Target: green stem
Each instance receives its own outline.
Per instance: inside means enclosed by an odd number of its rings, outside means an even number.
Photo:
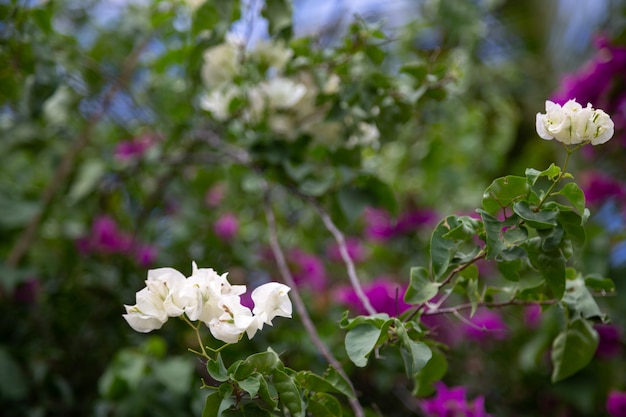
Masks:
[[[207,359],[211,359],[211,358],[207,353],[205,348],[199,331],[200,323],[196,325],[194,325],[184,314],[180,316],[183,321],[184,321],[195,331],[198,342],[201,349],[201,351],[199,352],[194,350],[190,348],[188,349],[189,351],[194,353]]]
[[[570,149],[567,145],[564,145],[567,153],[563,166],[559,174],[545,194],[535,209],[535,211],[539,211],[542,206],[546,201],[548,197],[549,197],[556,186],[561,180],[565,176],[567,167],[570,159],[571,154],[578,149],[582,145],[578,145],[575,147]]]

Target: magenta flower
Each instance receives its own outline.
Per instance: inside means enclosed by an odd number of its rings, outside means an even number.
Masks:
[[[318,291],[324,290],[327,284],[327,280],[325,268],[323,262],[316,256],[297,249],[294,249],[290,251],[288,258],[293,268],[294,279],[298,286],[307,287],[313,290]]]
[[[607,397],[606,406],[608,412],[611,417],[626,417],[626,392],[614,390],[612,390]]]
[[[94,251],[104,253],[113,253],[126,252],[132,247],[132,238],[128,235],[120,230],[115,220],[107,216],[100,216],[95,219],[92,226],[89,242],[91,251]]]
[[[226,213],[219,218],[214,224],[213,229],[216,235],[221,238],[225,240],[231,240],[237,233],[239,229],[239,223],[237,218],[234,214],[230,213]]]
[[[218,207],[225,197],[226,191],[224,184],[218,183],[209,188],[204,196],[204,200],[207,207],[212,208]]]
[[[599,336],[599,343],[595,355],[600,358],[605,359],[609,359],[617,357],[621,355],[623,347],[620,331],[617,326],[609,324],[596,324],[594,328],[597,332]]]
[[[506,332],[507,328],[506,324],[497,311],[488,309],[479,309],[471,319],[468,319],[473,325],[465,324],[465,333],[467,337],[479,341],[490,339],[504,339],[508,336]]]
[[[492,417],[485,411],[484,404],[484,397],[479,396],[471,403],[466,400],[466,388],[461,386],[449,388],[442,382],[435,383],[436,393],[434,398],[422,400],[421,405],[427,417]]]
[[[523,315],[524,323],[528,328],[533,329],[537,328],[539,326],[541,319],[541,314],[542,312],[540,304],[533,304],[525,307]]]
[[[353,262],[362,262],[365,258],[365,250],[360,240],[353,238],[347,238],[345,243],[349,255]],[[330,260],[337,262],[343,262],[340,251],[338,243],[334,243],[329,246],[327,253]]]
[[[145,133],[134,138],[128,141],[123,141],[118,143],[115,148],[114,155],[120,161],[126,161],[139,158],[159,140],[159,136],[157,135]]]
[[[594,205],[601,204],[612,198],[618,201],[623,200],[626,196],[626,185],[620,182],[614,178],[602,173],[596,172],[586,172],[583,181],[583,189],[587,203]]]
[[[367,237],[375,241],[384,242],[391,238],[395,233],[391,218],[389,214],[386,210],[367,207],[364,212],[365,216],[366,226],[365,233]]]
[[[390,316],[397,316],[408,310],[411,306],[404,302],[404,295],[406,288],[388,279],[382,277],[363,285],[363,291],[369,300],[372,306],[377,312],[386,313]],[[353,309],[356,314],[368,314],[352,286],[342,286],[335,291],[335,299],[339,302],[348,306]]]
[[[138,264],[143,267],[147,267],[154,264],[157,257],[157,249],[153,246],[145,244],[138,244],[135,250],[135,259]]]
[[[428,225],[435,225],[439,219],[439,215],[435,211],[423,209],[418,209],[405,213],[399,217],[395,226],[395,234],[404,234],[413,232],[421,226]]]

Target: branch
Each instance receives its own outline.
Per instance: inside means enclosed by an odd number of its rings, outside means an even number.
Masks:
[[[499,302],[479,302],[475,305],[492,308],[497,308],[516,305],[528,306],[533,305],[553,305],[560,301],[554,299],[539,301],[527,300],[518,300],[514,299],[514,300]],[[439,308],[423,311],[422,316],[428,316],[444,314],[458,314],[459,311],[470,309],[474,306],[471,302],[452,307]]]
[[[137,45],[123,63],[120,75],[104,95],[100,109],[87,120],[87,124],[80,135],[71,145],[41,196],[41,209],[30,221],[19,237],[8,256],[6,262],[9,267],[16,267],[25,255],[35,239],[39,227],[52,204],[53,199],[74,169],[78,155],[90,142],[96,126],[103,118],[109,110],[113,99],[119,90],[126,86],[129,80],[141,54],[149,42],[149,36]]]
[[[276,222],[275,216],[270,204],[269,190],[267,190],[264,203],[265,213],[269,231],[269,240],[271,248],[273,254],[284,282],[291,288],[291,295],[301,321],[304,327],[313,343],[322,355],[328,362],[350,385],[353,392],[355,392],[354,386],[340,364],[320,338],[310,316],[302,299],[294,279],[289,269],[283,252],[278,241]],[[364,411],[357,399],[348,399],[356,417],[364,417]]]
[[[368,297],[363,290],[356,272],[356,269],[353,261],[349,254],[346,243],[345,238],[343,234],[334,223],[326,211],[315,201],[310,197],[300,194],[300,196],[304,198],[313,205],[321,218],[324,224],[334,237],[339,247],[340,254],[344,263],[345,263],[349,279],[354,290],[357,296],[368,313],[368,314],[373,315],[377,313],[377,312],[371,304]]]

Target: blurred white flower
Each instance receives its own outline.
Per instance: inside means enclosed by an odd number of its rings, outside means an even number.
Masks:
[[[229,85],[222,89],[216,89],[207,94],[203,95],[200,99],[200,107],[205,110],[211,113],[214,118],[219,121],[223,121],[227,119],[231,116],[229,108],[231,101],[240,94],[237,89]]]
[[[590,103],[584,108],[574,100],[570,100],[562,106],[553,102],[548,100],[546,103],[546,114],[538,113],[536,117],[536,127],[538,135],[542,138],[548,140],[554,139],[568,145],[590,142],[593,146],[607,142],[613,136],[614,130],[614,124],[610,117],[603,111],[599,109],[593,109]]]
[[[250,52],[250,57],[260,63],[276,69],[276,70],[281,71],[286,65],[293,55],[293,51],[289,48],[285,47],[284,43],[280,42],[265,40],[263,40],[258,42]]]
[[[223,43],[207,49],[204,53],[203,58],[204,62],[201,71],[201,76],[206,88],[211,89],[222,86],[232,81],[235,76],[238,72],[239,68],[238,56],[239,52],[235,45],[228,43]]]
[[[289,109],[293,107],[305,96],[307,89],[304,84],[298,83],[288,78],[282,77],[275,77],[259,85],[261,93],[266,97],[270,108],[279,109]]]

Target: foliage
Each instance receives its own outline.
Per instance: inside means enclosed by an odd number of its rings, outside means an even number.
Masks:
[[[131,2],[120,16],[105,14],[102,2],[0,2],[1,104],[0,255],[0,374],[12,376],[0,382],[0,403],[5,415],[159,415],[248,416],[433,415],[448,402],[480,415],[552,415],[597,416],[614,409],[625,385],[620,333],[606,336],[620,328],[624,291],[619,268],[605,253],[623,237],[623,230],[604,233],[605,198],[592,199],[588,177],[577,172],[603,150],[563,146],[537,139],[534,116],[550,93],[545,76],[530,70],[547,61],[531,44],[504,51],[493,42],[520,42],[513,26],[494,35],[493,22],[524,6],[529,17],[538,11],[517,2],[425,1],[416,6],[415,22],[398,31],[358,18],[330,43],[320,37],[298,37],[289,0],[268,0],[262,14],[268,21],[268,38],[256,42],[230,29],[241,16],[239,1]],[[255,336],[224,345],[183,320],[172,320],[151,336],[133,334],[121,316],[151,267],[187,268],[191,259],[229,273],[229,281],[254,288],[274,280],[290,285],[295,318],[281,321]],[[612,149],[609,162],[618,168],[623,151]],[[617,103],[618,82],[603,99]]]

